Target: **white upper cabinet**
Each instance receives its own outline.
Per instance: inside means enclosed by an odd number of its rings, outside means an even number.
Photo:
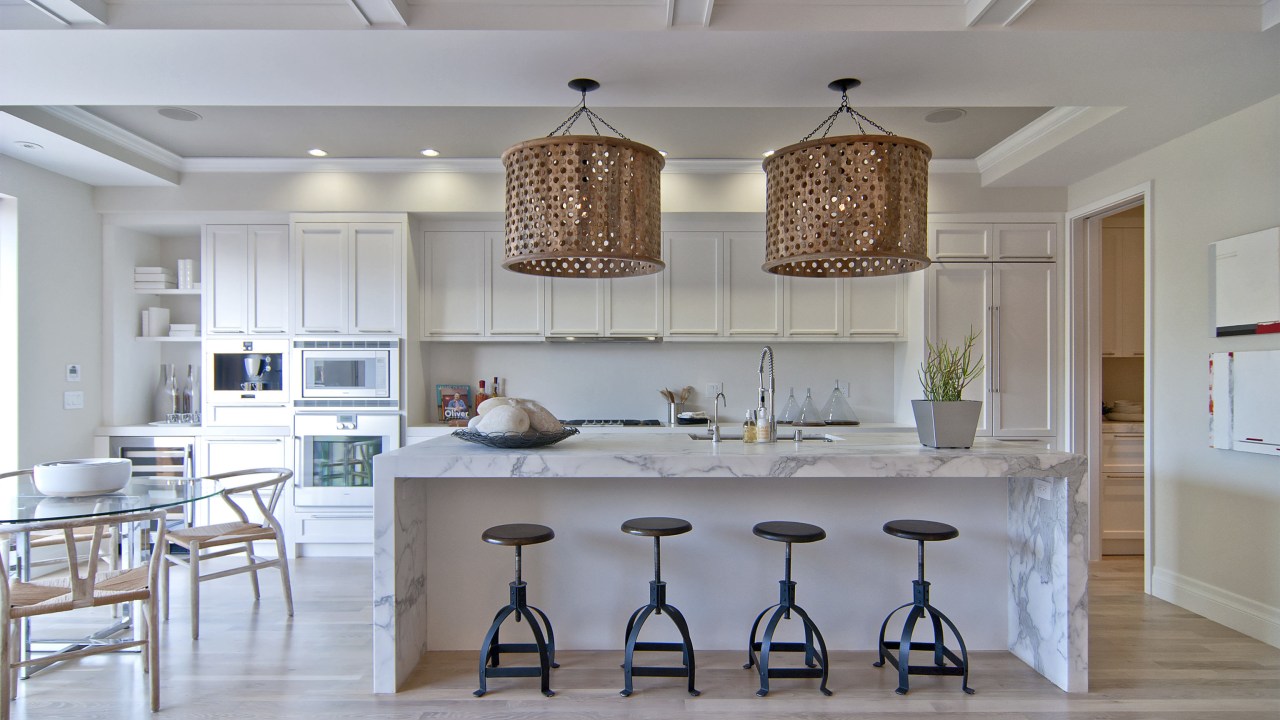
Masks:
[[[424,235],[422,276],[424,284],[423,293],[422,332],[424,338],[443,336],[482,336],[484,332],[486,257],[486,234],[481,232],[427,231]]]
[[[669,232],[664,234],[664,250],[667,266],[662,274],[665,278],[666,306],[666,334],[674,337],[697,336],[719,336],[722,332],[723,305],[722,300],[722,232]]]
[[[726,289],[724,330],[728,336],[778,336],[782,334],[782,307],[781,276],[766,273],[761,269],[765,259],[764,232],[726,232],[724,236],[724,285]]]
[[[486,333],[492,336],[541,336],[543,329],[543,289],[544,281],[542,277],[509,271],[503,267],[505,256],[505,235],[500,232],[485,233],[489,252],[487,264],[488,272],[489,303],[487,312]]]
[[[901,339],[906,337],[906,278],[901,275],[851,278],[844,280],[846,303],[844,318],[844,331],[847,336],[871,339]]]
[[[546,334],[552,336],[601,336],[605,332],[604,309],[606,281],[597,279],[549,277],[545,282],[546,307],[545,312],[547,321]]]
[[[1101,354],[1106,357],[1142,357],[1144,344],[1144,233],[1141,227],[1109,227],[1103,229],[1101,249],[1101,301],[1100,306]]]
[[[210,225],[205,227],[202,269],[204,273],[206,332],[210,334],[254,334],[287,333],[289,329],[289,230],[287,225]]]
[[[663,329],[663,278],[661,272],[645,276],[614,278],[607,280],[606,292],[607,296],[606,334],[610,336],[661,336]]]
[[[929,223],[929,255],[934,261],[941,262],[1006,260],[1011,261],[1051,261],[1055,260],[1057,226],[1053,223]]]
[[[836,337],[843,333],[844,324],[846,283],[845,279],[788,277],[783,282],[785,297],[785,331],[788,336],[823,336]]]
[[[294,270],[298,281],[295,296],[295,331],[299,334],[403,334],[404,274],[405,243],[403,222],[299,222],[294,224]]]

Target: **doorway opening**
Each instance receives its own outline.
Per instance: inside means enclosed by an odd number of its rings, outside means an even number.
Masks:
[[[1153,359],[1151,352],[1152,262],[1151,187],[1148,183],[1069,213],[1068,386],[1069,397],[1067,450],[1089,456],[1089,559],[1096,562],[1106,555],[1142,556],[1144,591],[1149,593],[1153,550],[1151,451],[1154,421],[1154,399],[1151,390]]]

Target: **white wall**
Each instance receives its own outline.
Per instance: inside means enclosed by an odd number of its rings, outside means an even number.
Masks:
[[[1211,449],[1208,442],[1206,359],[1211,351],[1280,349],[1280,336],[1214,338],[1211,314],[1208,243],[1280,224],[1280,95],[1207,126],[1070,187],[1069,207],[1084,207],[1148,181],[1152,183],[1151,229],[1152,305],[1147,325],[1152,343],[1153,396],[1147,398],[1147,430],[1152,456],[1153,549],[1152,593],[1275,645],[1280,645],[1280,458]]]
[[[92,204],[91,188],[84,184],[0,155],[0,192],[18,199],[18,373],[18,465],[25,466],[51,460],[91,455],[93,431],[101,414],[102,343],[101,338],[102,269],[101,221]],[[82,390],[85,394],[85,409],[64,411],[61,398],[65,390]],[[64,382],[66,364],[80,363],[83,380],[77,383]]]

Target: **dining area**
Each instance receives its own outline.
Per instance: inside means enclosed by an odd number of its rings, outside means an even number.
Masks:
[[[294,612],[288,559],[277,508],[292,471],[284,468],[253,468],[191,478],[134,475],[128,458],[97,458],[44,463],[28,469],[0,473],[0,551],[6,566],[0,585],[0,694],[9,702],[0,702],[0,717],[51,717],[46,712],[22,713],[26,691],[66,688],[66,680],[81,680],[87,667],[112,667],[135,677],[116,686],[136,697],[136,707],[108,715],[75,711],[68,717],[128,717],[159,710],[174,701],[161,698],[162,688],[171,687],[162,658],[168,633],[194,644],[199,639],[202,583],[247,573],[255,611],[262,599],[261,571],[274,569],[280,578],[278,623],[285,626]],[[199,503],[222,503],[235,519],[202,525],[193,523]],[[169,625],[171,588],[176,581],[190,634]],[[137,662],[91,663],[106,653]],[[243,608],[227,620],[246,620]]]

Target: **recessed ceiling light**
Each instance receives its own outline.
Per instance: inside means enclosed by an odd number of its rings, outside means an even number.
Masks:
[[[313,148],[308,151],[308,154],[315,157],[324,157],[329,154],[324,150],[319,148]]]
[[[156,111],[162,116],[172,120],[186,122],[193,122],[201,119],[203,117],[198,113],[184,108],[176,107],[161,107]]]
[[[775,150],[770,149],[762,153],[762,157],[768,158],[769,157],[775,154]]]
[[[967,114],[965,110],[958,108],[946,108],[933,111],[924,116],[927,122],[936,124],[952,122],[963,117]]]
[[[440,155],[439,151],[432,148],[426,148],[420,151],[423,156],[430,157],[436,157]]]
[[[22,140],[19,140],[14,143],[23,149],[32,150],[36,150],[43,149],[43,146],[35,142]]]

